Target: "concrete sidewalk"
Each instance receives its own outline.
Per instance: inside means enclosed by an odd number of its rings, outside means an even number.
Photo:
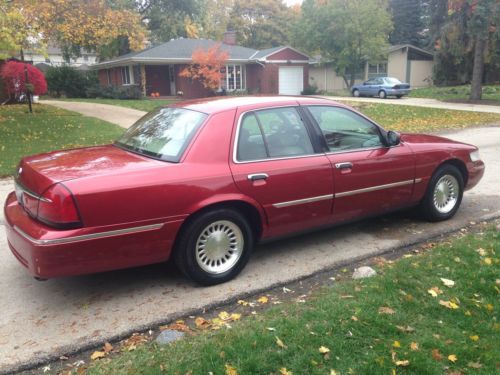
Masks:
[[[413,106],[433,108],[453,110],[457,110],[477,112],[493,113],[500,114],[500,106],[476,104],[460,103],[444,102],[433,99],[423,98],[416,98],[404,97],[400,99],[392,98],[382,99],[373,97],[348,97],[326,96],[321,96],[321,98],[337,101],[351,101],[372,103],[376,103]]]
[[[113,123],[127,129],[129,127],[140,118],[148,112],[146,112],[124,107],[105,104],[85,102],[80,102],[49,100],[44,100],[40,103],[80,113],[86,116],[95,117],[108,122]]]

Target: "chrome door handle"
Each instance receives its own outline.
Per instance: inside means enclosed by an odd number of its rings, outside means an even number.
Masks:
[[[250,174],[247,176],[248,180],[254,181],[259,180],[265,180],[269,177],[268,174],[264,173],[258,173],[254,174]]]
[[[354,167],[352,162],[343,162],[341,163],[336,163],[335,166],[338,169],[345,169]]]

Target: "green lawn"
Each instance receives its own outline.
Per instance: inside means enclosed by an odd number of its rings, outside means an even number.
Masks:
[[[406,132],[432,132],[450,129],[457,129],[486,124],[500,124],[500,114],[494,114],[465,111],[447,110],[412,106],[357,102],[346,100],[345,103],[357,109],[361,112],[374,120],[388,130],[394,130]]]
[[[431,98],[441,100],[459,99],[460,100],[468,100],[470,93],[470,85],[461,85],[463,86],[439,87],[417,88],[412,90],[409,96],[417,98]],[[483,92],[482,99],[499,101],[500,105],[500,85],[488,85],[483,87]]]
[[[482,232],[436,244],[426,244],[427,251],[407,255],[395,262],[379,262],[378,275],[370,279],[341,281],[323,288],[304,301],[292,300],[256,315],[249,313],[256,308],[248,306],[241,321],[231,323],[232,328],[215,330],[196,328],[191,318],[185,322],[191,327],[193,334],[167,347],[159,347],[154,342],[131,348],[131,340],[124,346],[115,345],[115,353],[93,362],[87,372],[91,374],[323,374],[459,374],[471,373],[492,374],[497,371],[500,356],[498,311],[499,275],[500,271],[498,255],[500,234],[491,226]],[[242,308],[236,303],[234,309]]]
[[[124,100],[120,99],[106,99],[76,98],[72,99],[62,98],[64,99],[58,98],[57,100],[71,101],[80,102],[86,102],[106,104],[121,106],[139,110],[148,112],[158,107],[170,104],[175,102],[178,100],[168,99],[128,99]]]
[[[38,104],[34,106],[34,113],[29,115],[27,105],[16,105],[0,106],[0,149],[2,157],[0,159],[0,176],[8,176],[13,174],[16,166],[22,156],[59,149],[63,149],[91,145],[110,143],[120,135],[125,130],[120,127],[98,119],[84,116],[77,113],[55,108],[55,107]]]

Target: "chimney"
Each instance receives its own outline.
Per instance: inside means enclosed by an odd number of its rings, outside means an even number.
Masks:
[[[230,30],[228,30],[224,33],[222,42],[225,44],[230,45],[236,45],[236,31]]]

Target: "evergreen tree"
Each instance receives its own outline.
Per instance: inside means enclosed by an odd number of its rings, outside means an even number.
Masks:
[[[423,4],[422,0],[390,0],[390,10],[392,14],[392,19],[394,24],[394,28],[390,35],[390,43],[394,45],[399,44],[411,44],[420,47],[422,47],[424,43],[424,38],[423,34],[424,30],[423,15]]]

